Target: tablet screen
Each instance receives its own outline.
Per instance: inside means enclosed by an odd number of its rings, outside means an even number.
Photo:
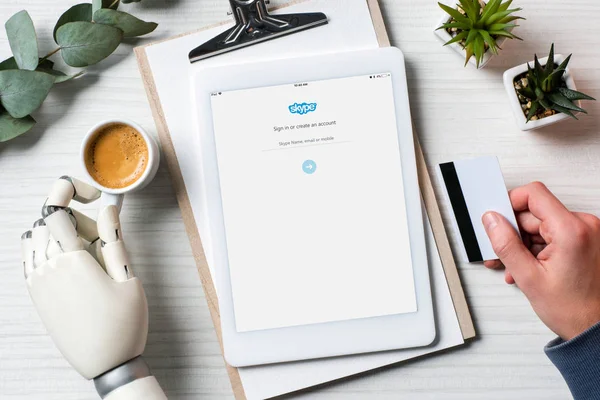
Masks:
[[[391,73],[379,74],[213,93],[211,99],[228,259],[237,332],[244,332],[408,313],[417,311]]]

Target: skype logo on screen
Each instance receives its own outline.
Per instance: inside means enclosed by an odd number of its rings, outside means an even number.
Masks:
[[[317,103],[307,103],[303,102],[305,103],[293,103],[295,104],[288,106],[290,113],[295,114],[303,115],[316,111],[317,105]]]

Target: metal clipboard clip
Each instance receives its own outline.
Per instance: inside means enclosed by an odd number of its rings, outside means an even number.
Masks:
[[[324,13],[308,13],[286,14],[271,16],[268,11],[264,0],[229,0],[236,25],[196,48],[189,53],[189,59],[192,63],[221,54],[283,36],[327,24],[328,20]]]

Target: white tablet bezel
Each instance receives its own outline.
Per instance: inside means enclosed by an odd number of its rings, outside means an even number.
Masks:
[[[202,159],[198,161],[203,171],[218,171],[210,95],[218,92],[367,75],[388,72],[392,74],[408,222],[418,311],[413,313],[240,333],[236,331],[225,234],[218,173],[205,174],[207,207],[214,211],[214,220],[209,221],[215,257],[214,262],[215,279],[218,298],[225,360],[231,365],[238,367],[425,346],[435,341],[436,334],[424,230],[404,61],[401,51],[395,48],[377,49],[253,63],[204,68],[200,66],[194,67],[192,97],[197,115],[198,138]]]

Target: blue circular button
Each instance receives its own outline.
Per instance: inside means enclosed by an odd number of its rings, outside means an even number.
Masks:
[[[307,174],[314,174],[316,171],[317,167],[316,163],[312,160],[306,160],[302,165],[302,170]]]

